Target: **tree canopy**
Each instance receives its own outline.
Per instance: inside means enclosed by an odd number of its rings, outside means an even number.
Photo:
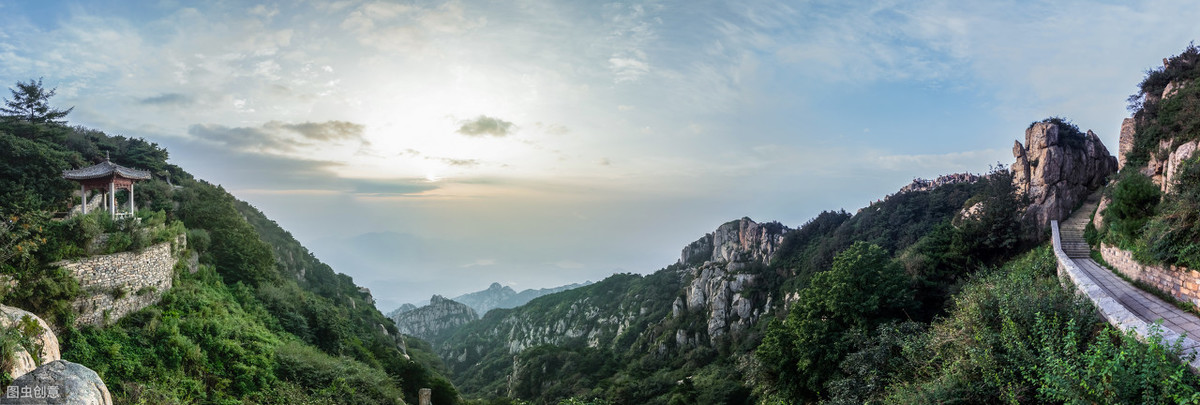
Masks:
[[[63,110],[52,108],[48,100],[56,94],[56,88],[46,90],[42,83],[42,77],[35,81],[31,79],[27,82],[17,82],[16,88],[10,88],[13,99],[5,99],[5,106],[0,108],[4,118],[8,120],[22,121],[35,124],[65,124],[66,120],[61,120],[72,111],[73,107]]]

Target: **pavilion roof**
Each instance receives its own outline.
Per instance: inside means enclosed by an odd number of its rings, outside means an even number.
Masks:
[[[113,163],[107,160],[92,166],[74,170],[63,170],[63,176],[65,179],[76,180],[84,180],[108,177],[113,174],[126,178],[140,180],[146,180],[151,178],[151,173],[148,171],[129,168]]]

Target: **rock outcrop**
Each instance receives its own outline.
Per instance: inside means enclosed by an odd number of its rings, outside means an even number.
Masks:
[[[1171,191],[1175,181],[1174,177],[1178,172],[1179,167],[1183,161],[1193,156],[1200,145],[1200,141],[1188,141],[1173,147],[1174,143],[1173,139],[1164,139],[1159,143],[1157,152],[1152,152],[1146,167],[1142,169],[1142,173],[1151,178],[1154,183],[1159,186],[1161,191],[1166,193]],[[1160,160],[1158,156],[1166,156]]]
[[[36,315],[18,308],[0,305],[0,326],[10,329],[16,329],[18,333],[26,335],[33,344],[32,352],[19,344],[14,350],[14,361],[11,369],[2,371],[7,371],[12,378],[17,378],[35,369],[40,365],[61,359],[58,340],[55,334],[47,323]]]
[[[769,264],[780,245],[788,228],[777,222],[758,224],[748,217],[722,224],[715,232],[706,235],[683,249],[679,263],[695,265],[710,261],[722,263],[742,263],[755,262]]]
[[[418,307],[413,304],[409,303],[405,303],[396,309],[384,315],[389,318],[394,318],[398,315],[417,309]]]
[[[789,229],[776,222],[759,224],[746,217],[722,225],[714,232],[687,246],[682,251],[679,263],[688,265],[680,274],[685,280],[689,280],[683,291],[683,298],[676,301],[672,307],[672,316],[677,318],[688,312],[703,312],[707,319],[707,336],[711,341],[727,333],[737,333],[749,327],[763,314],[770,310],[769,302],[755,302],[747,293],[755,284],[760,276],[753,271],[745,271],[754,264],[769,265]],[[677,345],[695,345],[699,337],[681,330],[676,333]]]
[[[1120,130],[1118,149],[1118,170],[1124,167],[1126,160],[1126,155],[1133,149],[1136,130],[1136,121],[1132,118],[1125,118],[1122,123]]]
[[[707,319],[707,335],[711,341],[727,333],[737,333],[745,330],[754,324],[761,315],[770,312],[770,298],[765,302],[755,302],[748,293],[758,280],[758,274],[731,272],[727,265],[712,263],[708,263],[699,267],[686,270],[688,276],[691,280],[684,289],[684,299],[677,299],[672,308],[672,315],[677,318],[682,316],[687,312],[702,312]],[[688,337],[687,331],[679,330],[676,335],[677,344],[682,345],[696,345],[696,337]]]
[[[400,333],[411,335],[427,340],[434,340],[445,332],[463,325],[479,318],[476,312],[468,306],[443,297],[439,295],[433,295],[430,304],[398,315],[393,318]]]
[[[57,360],[48,363],[16,379],[12,383],[0,397],[0,403],[9,404],[68,404],[109,405],[113,403],[108,389],[96,372],[82,365],[63,360]]]
[[[1083,135],[1061,132],[1060,125],[1050,120],[1032,124],[1026,131],[1026,141],[1024,145],[1017,141],[1012,149],[1016,161],[1012,166],[1015,186],[1018,192],[1029,198],[1030,205],[1025,209],[1024,218],[1035,223],[1041,229],[1048,225],[1051,220],[1065,219],[1077,205],[1093,190],[1104,185],[1108,176],[1117,170],[1117,159],[1111,155],[1096,135],[1090,131]]]

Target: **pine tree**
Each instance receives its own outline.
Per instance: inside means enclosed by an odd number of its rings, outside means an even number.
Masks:
[[[0,112],[5,119],[9,120],[22,121],[35,124],[65,124],[66,120],[60,120],[72,111],[73,107],[63,110],[53,109],[47,101],[56,94],[56,88],[47,90],[42,86],[42,77],[35,82],[32,78],[29,82],[17,82],[16,88],[10,88],[13,100],[5,99],[5,107],[0,107]]]

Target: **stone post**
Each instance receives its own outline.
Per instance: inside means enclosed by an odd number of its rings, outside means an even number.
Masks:
[[[418,405],[431,405],[431,388],[421,388],[419,391],[419,396]]]
[[[130,182],[129,189],[129,210],[130,214],[135,214],[134,194],[133,187],[134,187],[133,182]]]
[[[87,214],[87,190],[86,185],[81,185],[81,195],[82,201],[81,214]]]

